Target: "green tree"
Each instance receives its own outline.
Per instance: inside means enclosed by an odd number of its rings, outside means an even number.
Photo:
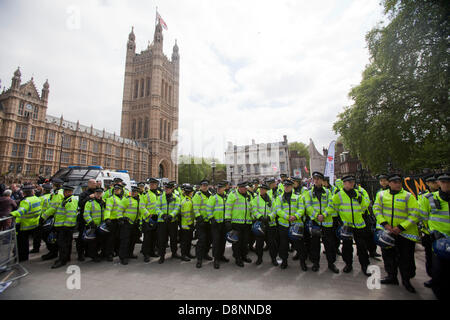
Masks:
[[[201,180],[206,179],[210,180],[211,183],[213,179],[211,163],[213,159],[209,158],[192,157],[188,156],[181,155],[179,158],[178,175],[178,183],[181,184],[185,183],[198,184]],[[214,176],[214,180],[217,184],[217,182],[226,179],[226,166],[219,163],[218,159],[214,159],[216,166]]]
[[[289,151],[297,151],[300,156],[306,158],[306,162],[308,170],[310,169],[309,166],[309,151],[308,147],[305,143],[301,142],[291,142],[288,147],[289,149]]]
[[[427,167],[432,168],[449,167],[450,143],[449,67],[450,1],[400,0],[384,0],[384,12],[390,21],[384,26],[378,25],[365,36],[370,55],[370,61],[363,73],[361,83],[350,91],[349,96],[355,101],[353,105],[344,109],[333,126],[334,131],[342,136],[344,143],[348,149],[373,171],[385,171],[387,163],[391,162],[395,167],[407,170],[417,170]]]

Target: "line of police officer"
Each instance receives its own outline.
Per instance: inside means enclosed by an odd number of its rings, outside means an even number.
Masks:
[[[257,265],[262,263],[265,242],[274,266],[278,266],[277,255],[282,259],[281,269],[288,267],[289,246],[295,250],[302,270],[308,271],[307,258],[313,263],[312,271],[319,271],[321,241],[324,245],[328,268],[335,273],[340,273],[334,264],[341,241],[345,274],[353,270],[353,241],[356,245],[358,258],[363,274],[368,275],[369,256],[376,257],[376,249],[371,248],[374,238],[381,247],[387,277],[380,281],[384,284],[398,284],[397,273],[399,268],[403,284],[408,291],[416,292],[409,280],[415,276],[414,247],[420,239],[418,224],[426,235],[422,236],[427,258],[427,272],[433,279],[426,285],[431,287],[438,298],[449,297],[448,258],[445,254],[450,232],[448,201],[450,192],[450,177],[444,174],[439,177],[439,189],[419,196],[419,201],[403,189],[401,175],[380,176],[381,190],[376,194],[373,209],[376,219],[376,232],[369,216],[370,199],[366,191],[355,183],[354,176],[347,176],[336,182],[336,187],[328,185],[322,173],[313,172],[313,188],[307,189],[302,187],[299,179],[282,176],[282,183],[277,186],[274,178],[266,180],[257,190],[248,189],[248,183],[242,180],[235,191],[226,181],[217,184],[217,193],[211,194],[208,189],[209,181],[203,180],[198,192],[188,183],[177,189],[174,182],[169,182],[160,191],[157,179],[150,179],[150,190],[146,192],[144,183],[140,183],[127,194],[123,182],[117,179],[112,187],[105,192],[102,188],[97,188],[94,181],[88,183],[88,189],[80,195],[78,202],[72,195],[73,187],[62,185],[62,181],[53,181],[53,193],[48,192],[52,186],[46,183],[42,188],[47,191],[41,198],[35,197],[32,186],[23,187],[25,198],[12,214],[17,217],[19,257],[21,261],[28,259],[28,240],[34,228],[42,228],[42,236],[50,252],[41,258],[45,260],[57,259],[52,268],[62,267],[70,260],[73,229],[78,225],[79,236],[77,242],[78,260],[83,261],[85,254],[98,263],[103,258],[111,262],[116,255],[125,266],[129,259],[136,259],[134,248],[143,232],[144,238],[142,252],[147,263],[151,257],[159,257],[159,263],[164,263],[169,238],[172,257],[186,261],[197,258],[196,268],[201,268],[203,260],[214,260],[214,268],[220,268],[220,263],[229,261],[224,255],[226,238],[230,241],[236,265],[240,267],[252,262],[248,256],[250,235],[255,234]],[[195,255],[190,255],[194,229],[198,238]],[[180,241],[181,257],[177,252]],[[212,257],[208,255],[212,245]]]

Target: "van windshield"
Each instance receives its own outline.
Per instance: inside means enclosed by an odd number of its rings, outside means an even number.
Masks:
[[[65,184],[73,186],[77,189],[74,190],[74,195],[77,195],[82,192],[81,188],[87,186],[87,181],[90,179],[96,179],[98,176],[101,170],[96,168],[82,167],[76,167],[72,168],[61,168],[51,179],[59,178],[59,179],[63,180]]]

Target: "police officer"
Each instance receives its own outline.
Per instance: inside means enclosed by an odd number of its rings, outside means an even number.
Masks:
[[[194,225],[195,215],[193,208],[192,196],[194,190],[192,185],[188,184],[184,184],[182,189],[184,194],[181,203],[181,207],[180,218],[181,222],[180,237],[181,261],[188,261],[196,257],[191,254],[191,244],[193,236]]]
[[[211,225],[209,221],[207,209],[207,204],[208,200],[211,195],[208,190],[209,181],[205,179],[200,182],[200,191],[196,193],[192,199],[196,222],[196,226],[198,238],[196,249],[197,262],[196,267],[201,268],[203,259],[212,260],[212,258],[208,255],[209,249],[211,245]]]
[[[238,183],[238,191],[229,195],[226,202],[226,229],[230,231],[230,222],[232,229],[238,231],[238,241],[232,244],[233,256],[237,265],[240,267],[244,267],[244,262],[249,263],[253,262],[248,257],[248,241],[251,228],[252,220],[251,197],[246,188],[248,184],[245,180]]]
[[[72,196],[74,187],[67,185],[63,185],[63,199],[54,212],[55,220],[54,226],[57,233],[58,259],[51,268],[53,269],[61,267],[67,264],[70,259],[70,255],[72,246],[73,234],[73,230],[76,224],[77,218],[78,201]]]
[[[160,264],[164,263],[167,243],[170,236],[170,246],[172,254],[172,258],[181,258],[177,253],[177,248],[178,218],[180,211],[181,204],[179,198],[173,194],[174,186],[171,182],[165,185],[165,192],[158,196],[157,199],[156,211],[158,215],[158,236],[159,262]]]
[[[35,194],[41,201],[41,213],[46,211],[45,210],[49,207],[49,203],[51,195],[51,191],[52,187],[51,184],[44,184],[41,186],[39,186],[42,191],[40,195]],[[30,251],[30,253],[38,253],[40,249],[41,243],[41,241],[43,237],[42,227],[39,225],[38,227],[34,229],[33,238],[33,250]],[[43,242],[47,243],[47,239],[45,237]]]
[[[329,271],[330,270],[335,273],[339,273],[339,271],[334,264],[336,260],[336,252],[335,239],[333,225],[333,220],[331,215],[326,216],[322,214],[330,204],[332,196],[328,189],[324,189],[322,185],[324,177],[322,173],[318,172],[313,172],[313,179],[314,185],[308,192],[304,194],[306,210],[317,232],[311,232],[311,260],[313,263],[312,271],[317,272],[320,267],[320,241],[322,237],[325,248]]]
[[[144,262],[149,262],[151,257],[158,257],[155,252],[156,241],[157,237],[156,225],[157,225],[158,216],[156,213],[156,196],[153,192],[149,192],[141,194],[141,203],[143,203],[149,215],[143,218],[145,219],[141,221],[142,230],[144,237],[142,248],[142,252],[144,256]],[[150,218],[153,221],[150,225]],[[140,186],[141,191],[143,186]]]
[[[301,179],[302,178],[296,177],[292,177],[292,180],[294,184],[293,187],[293,192],[299,197],[299,201],[301,201],[304,208],[306,208],[304,198],[304,193],[309,191],[308,190],[305,186],[302,186]],[[308,228],[304,227],[303,236],[303,240],[305,245],[306,251],[306,258],[310,255],[311,241],[311,236]],[[304,214],[301,219],[304,226],[306,226],[309,220],[310,220],[308,214]],[[300,256],[299,252],[297,252],[293,258],[293,260],[299,260]]]
[[[343,249],[342,254],[345,265],[343,272],[348,273],[352,271],[353,255],[353,239],[355,240],[357,248],[357,253],[363,274],[369,276],[370,274],[366,272],[369,264],[369,258],[364,237],[365,231],[364,229],[366,225],[363,216],[370,203],[368,198],[363,195],[360,191],[355,189],[355,177],[350,175],[349,175],[342,178],[344,186],[343,189],[338,191],[332,198],[332,200],[324,213],[325,216],[336,213],[338,214],[338,218],[343,226],[340,228],[349,228],[353,235],[352,237],[343,239]]]
[[[280,193],[284,192],[284,181],[288,178],[286,174],[280,174],[280,178],[281,180],[277,187],[278,191],[278,193]]]
[[[229,259],[225,258],[224,255],[226,242],[225,237],[226,237],[225,218],[226,210],[226,206],[225,206],[227,198],[225,194],[226,183],[220,182],[217,186],[217,193],[209,198],[207,204],[207,209],[208,215],[207,217],[211,223],[212,248],[214,260],[214,268],[219,270],[220,266],[220,261],[229,262]]]
[[[48,237],[51,231],[51,230],[44,232],[40,222],[41,235],[41,239],[43,239],[49,252],[41,257],[44,260],[50,260],[56,258],[58,254],[58,249],[56,244],[48,241]],[[41,217],[50,207],[51,203],[52,195],[51,191],[53,187],[50,183],[46,183],[42,185],[43,189],[43,195],[40,197],[41,201]]]
[[[387,248],[382,248],[382,255],[386,272],[388,276],[380,281],[383,284],[399,284],[397,277],[397,271],[399,268],[403,284],[407,291],[414,293],[416,289],[410,284],[410,279],[414,277],[416,268],[414,256],[415,244],[419,239],[417,224],[420,218],[420,213],[416,199],[411,193],[405,191],[402,187],[402,178],[400,174],[392,174],[388,176],[389,185],[389,189],[378,193],[377,197],[374,204],[374,210],[377,220],[377,228],[386,230],[393,234],[395,238],[395,247]]]
[[[105,208],[105,216],[109,217],[110,221],[109,229],[109,233],[106,237],[106,257],[107,261],[113,261],[113,255],[116,256],[119,254],[120,240],[120,229],[124,222],[119,218],[123,217],[123,212],[124,208],[122,205],[122,201],[124,198],[124,194],[123,187],[120,183],[116,183],[113,188],[114,192],[111,196],[107,198]]]
[[[121,222],[119,256],[121,264],[126,265],[128,264],[128,259],[137,259],[137,255],[134,255],[134,250],[138,237],[140,220],[142,216],[147,217],[148,213],[145,207],[145,204],[141,203],[139,195],[139,188],[133,186],[132,189],[131,196],[123,198],[121,204],[123,208],[123,212],[120,218]]]
[[[27,261],[29,256],[29,238],[35,233],[35,229],[39,226],[39,219],[41,212],[41,200],[34,195],[34,187],[31,185],[26,185],[21,188],[24,196],[24,198],[20,202],[18,209],[10,214],[16,218],[16,223],[18,232],[17,239],[19,259],[19,262]]]
[[[147,181],[149,181],[150,188],[149,192],[151,192],[156,196],[158,196],[162,194],[161,190],[158,188],[159,184],[159,182],[158,180],[154,178],[151,178]]]
[[[95,191],[97,188],[97,184],[95,179],[88,180],[87,189],[79,195],[79,201],[78,199],[79,209],[79,214],[77,218],[79,235],[76,241],[76,248],[78,255],[78,261],[85,261],[85,254],[87,250],[87,242],[83,241],[81,236],[86,228],[86,223],[84,218],[84,209],[87,202],[95,198]]]
[[[97,229],[103,221],[109,228],[111,225],[111,221],[108,216],[105,215],[105,204],[102,198],[103,192],[103,188],[96,187],[94,195],[94,198],[88,200],[84,206],[84,210],[83,217],[87,226],[91,229],[97,230]],[[103,257],[107,257],[106,242],[107,238],[99,233],[97,233],[97,237],[95,239],[87,241],[87,250],[88,256],[92,258],[94,262],[101,262],[101,256],[99,255],[99,251],[101,248]]]
[[[422,245],[425,249],[425,253],[426,263],[425,263],[427,275],[432,278],[432,261],[433,257],[432,252],[432,239],[430,233],[428,229],[428,224],[427,220],[422,220],[418,225],[421,236],[421,241]],[[439,187],[437,182],[437,178],[433,175],[426,178],[426,182],[428,189],[420,193],[418,197],[419,206],[421,207],[422,203],[425,199],[427,194],[433,193],[439,190]],[[425,287],[430,288],[432,287],[432,281],[431,279],[423,284]]]
[[[301,218],[306,213],[300,197],[292,192],[293,188],[293,181],[285,179],[284,184],[284,192],[275,199],[274,209],[278,218],[278,222],[279,224],[278,229],[280,237],[279,251],[279,255],[282,260],[281,268],[286,269],[288,265],[287,261],[288,257],[289,239],[288,234],[290,226],[295,223],[302,224]],[[300,265],[303,271],[307,271],[306,258],[307,257],[306,248],[303,239],[298,240],[292,240],[292,246],[299,253]]]
[[[450,211],[449,207],[450,195],[450,173],[440,174],[438,178],[439,190],[425,195],[423,201],[421,201],[421,215],[424,220],[427,221],[432,241],[436,241],[438,238],[445,237],[450,237]],[[431,287],[435,295],[439,300],[448,301],[450,300],[450,260],[443,259],[433,252],[432,259],[432,274]]]

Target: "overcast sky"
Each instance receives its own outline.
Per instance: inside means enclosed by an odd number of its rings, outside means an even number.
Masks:
[[[66,119],[119,134],[120,128],[126,44],[132,25],[135,29],[137,52],[144,50],[153,38],[156,7],[168,26],[168,31],[164,31],[164,52],[170,59],[174,43],[177,38],[180,52],[180,132],[179,153],[222,158],[228,141],[243,144],[281,141],[285,133],[289,140],[308,143],[311,137],[320,151],[336,138],[332,126],[338,113],[351,102],[348,98],[348,91],[361,80],[361,73],[368,62],[365,34],[382,19],[382,9],[377,0],[264,1],[232,0],[166,0],[162,1],[76,0],[0,0],[0,76],[2,88],[10,86],[13,73],[20,65],[23,83],[33,76],[39,93],[46,78],[50,84],[48,114],[56,116],[63,114]]]

